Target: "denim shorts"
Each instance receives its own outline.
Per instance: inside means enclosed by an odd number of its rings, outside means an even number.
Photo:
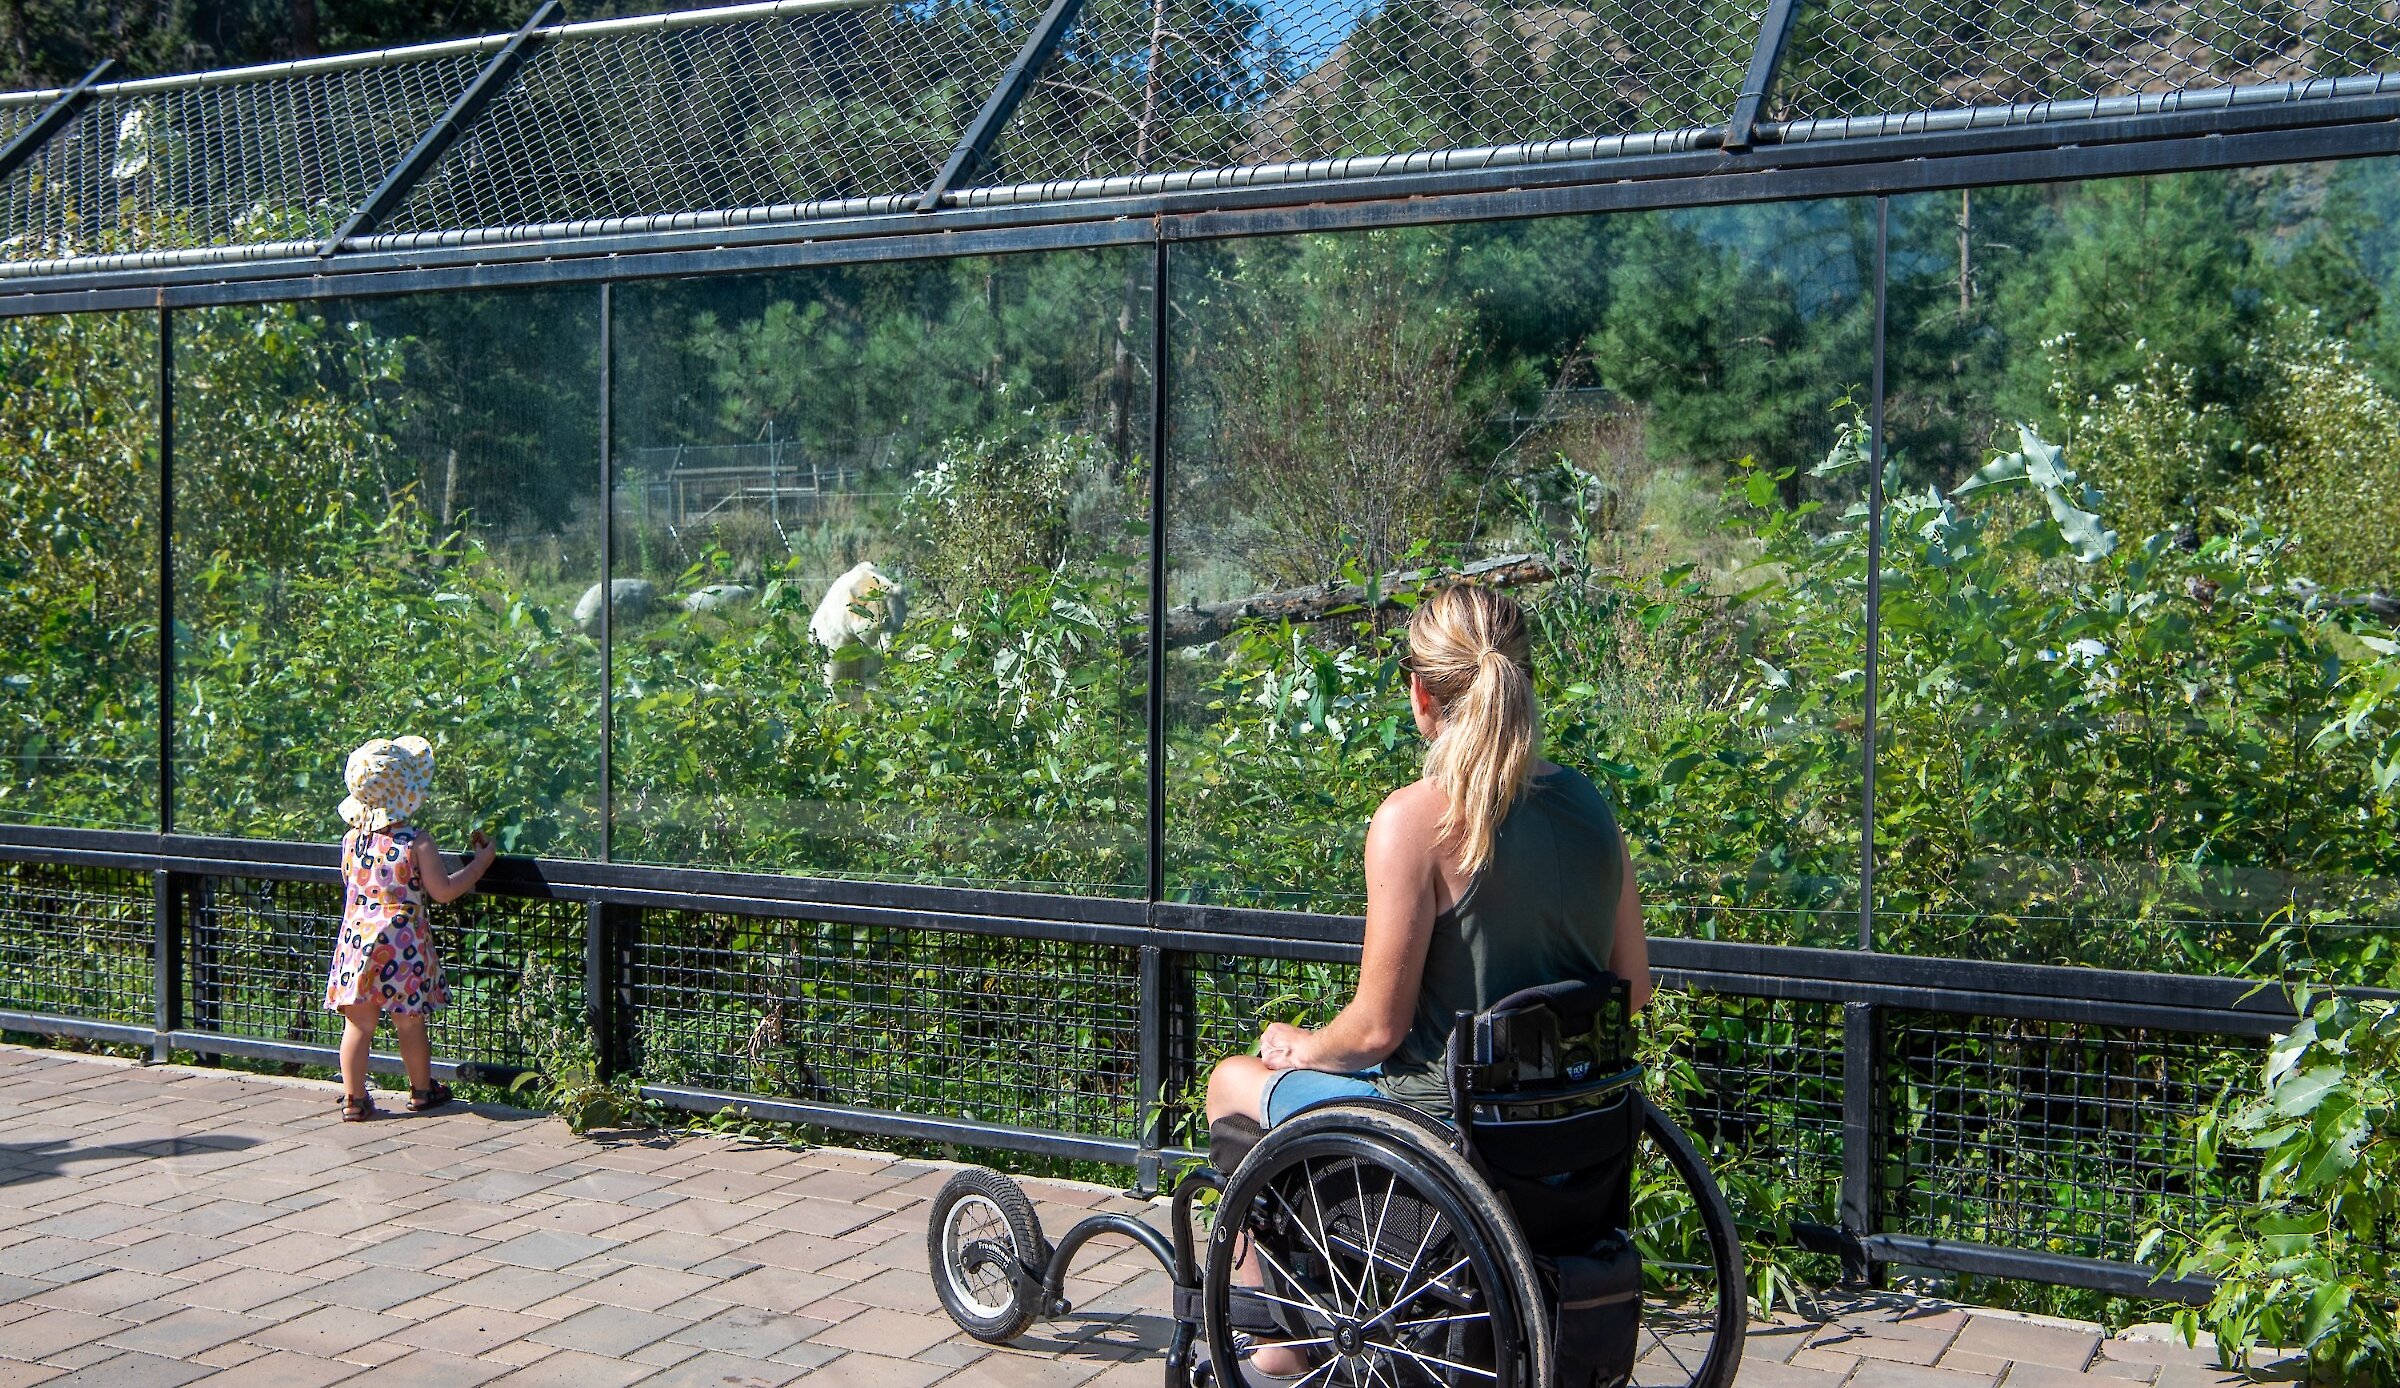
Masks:
[[[1260,1101],[1265,1126],[1272,1127],[1307,1109],[1342,1100],[1376,1096],[1380,1093],[1374,1082],[1380,1067],[1356,1073],[1339,1073],[1300,1069],[1277,1071],[1270,1075]]]

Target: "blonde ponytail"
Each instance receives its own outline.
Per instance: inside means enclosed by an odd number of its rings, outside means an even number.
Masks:
[[[1512,598],[1493,589],[1460,585],[1438,590],[1418,606],[1409,624],[1410,668],[1440,708],[1440,725],[1426,756],[1426,774],[1443,790],[1448,802],[1439,826],[1444,839],[1459,847],[1461,870],[1471,876],[1490,862],[1498,829],[1527,787],[1539,753],[1538,711],[1530,671],[1530,639],[1522,610]]]

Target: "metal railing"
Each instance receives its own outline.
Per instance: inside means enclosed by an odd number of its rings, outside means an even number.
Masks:
[[[1242,1049],[1296,995],[1345,989],[1360,923],[1333,916],[513,858],[437,924],[454,998],[433,1029],[443,1073],[497,1083],[576,1055],[672,1107],[704,1113],[726,1109],[833,1130],[1131,1165],[1146,1188],[1200,1136],[1190,1102],[1213,1059]],[[1666,998],[1653,1013],[1696,1085],[1677,1100],[1736,1190],[1777,1188],[1806,1248],[1843,1255],[1855,1273],[1888,1263],[2186,1300],[2205,1290],[2132,1264],[2131,1250],[2153,1223],[2189,1224],[2242,1195],[2236,1180],[2199,1171],[2185,1126],[2228,1089],[2250,1081],[2265,1037],[2290,1020],[2279,997],[2242,981],[1660,938],[1651,945]],[[0,830],[0,1028],[215,1056],[333,1066],[338,1020],[319,1005],[340,897],[329,848],[101,831]]]
[[[1518,196],[1558,179],[1581,186],[1665,176],[1821,171],[1826,143],[1859,145],[1843,159],[1898,160],[1889,140],[1930,138],[1962,157],[2001,148],[1981,138],[2012,131],[2027,148],[2072,152],[2061,168],[2101,168],[2123,122],[2166,137],[2178,116],[2203,115],[2213,133],[2389,120],[2400,28],[2371,0],[2198,8],[2147,1],[2069,11],[2029,4],[1960,8],[1946,0],[1679,0],[1647,5],[1486,6],[1449,0],[1303,0],[1265,13],[1192,0],[1109,7],[774,0],[626,19],[559,24],[546,3],[515,33],[182,76],[113,80],[102,70],[65,89],[0,94],[0,277],[16,294],[140,284],[169,271],[288,279],[480,263],[512,254],[612,256],[627,246],[719,250],[746,232],[785,242],[865,221],[877,235],[1110,219],[1251,198],[1285,209],[1444,190]]]

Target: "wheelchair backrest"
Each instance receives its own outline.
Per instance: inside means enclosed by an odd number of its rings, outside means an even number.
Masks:
[[[1460,1014],[1454,1026],[1447,1059],[1454,1111],[1462,1120],[1534,1115],[1537,1110],[1573,1111],[1639,1078],[1639,1061],[1630,1008],[1630,984],[1606,973],[1598,978],[1545,985],[1514,993],[1480,1014]]]
[[[1460,1014],[1453,1027],[1447,1060],[1453,1114],[1462,1150],[1509,1201],[1537,1252],[1580,1253],[1628,1219],[1630,1165],[1641,1124],[1640,1068],[1631,1021],[1630,986],[1605,974],[1598,979],[1549,985],[1511,995],[1481,1014]]]

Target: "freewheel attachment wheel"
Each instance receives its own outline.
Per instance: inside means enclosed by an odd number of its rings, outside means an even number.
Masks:
[[[978,1340],[997,1345],[1015,1339],[1039,1319],[1038,1285],[1051,1251],[1031,1202],[1015,1181],[993,1170],[976,1167],[961,1170],[946,1183],[930,1206],[928,1234],[930,1259],[937,1295],[947,1313],[965,1331]]]

